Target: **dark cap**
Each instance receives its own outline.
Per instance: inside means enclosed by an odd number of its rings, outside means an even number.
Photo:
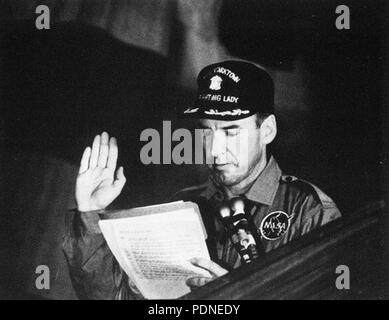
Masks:
[[[204,118],[222,120],[236,120],[246,118],[258,113],[274,113],[274,85],[272,79],[266,71],[252,63],[241,61],[234,61],[230,60],[206,66],[198,75],[197,82],[198,87],[196,100],[193,105],[186,109],[183,116],[187,117]]]

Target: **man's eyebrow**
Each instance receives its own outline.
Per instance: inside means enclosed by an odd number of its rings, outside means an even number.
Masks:
[[[199,121],[196,125],[196,128],[203,129],[210,129],[210,128],[200,122]]]
[[[239,129],[241,128],[240,126],[235,124],[236,125],[232,125],[221,127],[220,128],[220,129],[225,130],[235,129]]]
[[[236,129],[240,129],[241,127],[239,125],[235,124],[231,125],[228,125],[220,127],[219,128],[219,129],[224,130]],[[200,129],[211,129],[211,128],[201,123],[198,123],[196,127]]]

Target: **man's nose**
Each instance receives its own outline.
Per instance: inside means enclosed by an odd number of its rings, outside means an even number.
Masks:
[[[215,158],[220,157],[220,156],[225,154],[226,153],[227,141],[225,136],[226,135],[221,132],[217,131],[213,134],[212,138],[211,151],[211,156]]]

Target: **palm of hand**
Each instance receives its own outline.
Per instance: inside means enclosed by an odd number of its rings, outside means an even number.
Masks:
[[[104,132],[101,136],[96,136],[93,143],[92,148],[86,148],[82,158],[79,172],[76,183],[76,199],[79,211],[86,211],[104,209],[119,195],[124,185],[126,180],[124,176],[122,166],[116,171],[116,179],[114,178],[117,158],[117,147],[115,138],[109,139],[108,134]]]
[[[77,185],[76,189],[78,192],[78,198],[89,198],[92,210],[96,210],[101,209],[106,207],[116,198],[117,194],[113,185],[114,177],[114,173],[111,169],[97,167],[80,174],[77,179]]]

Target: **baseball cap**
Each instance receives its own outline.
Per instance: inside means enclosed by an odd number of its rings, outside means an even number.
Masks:
[[[263,69],[250,62],[233,60],[228,60],[206,66],[201,70],[197,78],[197,86],[198,86],[196,98],[192,106],[188,107],[183,113],[182,117],[202,118],[231,121],[246,118],[258,113],[274,113],[274,86],[273,81],[268,73]]]

